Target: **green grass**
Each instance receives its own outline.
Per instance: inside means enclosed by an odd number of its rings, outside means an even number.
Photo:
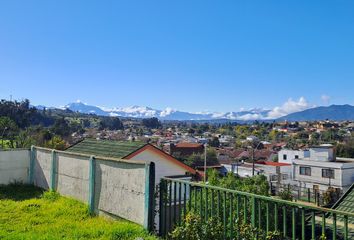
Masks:
[[[87,205],[73,199],[63,197],[54,192],[44,192],[40,189],[32,186],[15,184],[8,186],[0,186],[0,239],[113,239],[157,239],[150,235],[139,225],[123,220],[108,220],[104,218],[95,216],[90,216]]]

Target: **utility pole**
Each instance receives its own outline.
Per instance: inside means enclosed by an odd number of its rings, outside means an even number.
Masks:
[[[251,143],[251,147],[250,145],[252,152],[252,176],[256,175],[255,174],[255,150],[257,150],[261,143],[261,140],[256,146],[255,148],[254,145],[254,141],[252,141]]]
[[[255,156],[254,157],[255,154],[254,153],[255,151],[253,147],[252,148],[252,176],[256,175],[255,174],[255,158],[254,160]]]
[[[204,144],[204,182],[206,183],[207,166],[207,144]]]

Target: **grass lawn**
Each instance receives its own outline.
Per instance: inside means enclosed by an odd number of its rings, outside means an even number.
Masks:
[[[100,217],[93,217],[89,214],[87,205],[75,200],[61,196],[53,192],[44,192],[40,189],[32,186],[20,185],[12,185],[8,186],[0,186],[0,239],[142,239],[157,239],[150,235],[140,226],[124,220],[113,221]]]

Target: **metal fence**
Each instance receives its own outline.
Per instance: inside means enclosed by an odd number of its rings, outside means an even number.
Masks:
[[[160,182],[159,207],[159,231],[161,236],[168,236],[174,228],[182,223],[189,212],[196,214],[205,222],[212,217],[216,218],[222,223],[224,239],[240,239],[239,232],[235,230],[235,225],[240,224],[248,224],[254,228],[264,232],[277,231],[281,232],[283,239],[319,239],[322,235],[327,237],[322,239],[354,239],[354,233],[352,228],[354,220],[354,214],[334,210],[325,208],[307,205],[260,195],[233,190],[192,182],[177,179],[165,178]]]
[[[280,184],[270,182],[270,191],[273,196],[280,195],[278,194],[282,191],[286,191],[290,192],[293,198],[293,199],[297,200],[316,204],[318,206],[330,206],[334,204],[343,194],[343,190],[335,189],[337,190],[333,192],[332,191],[330,200],[326,199],[325,194],[326,196],[326,191],[309,188],[307,188],[299,186],[287,184]]]

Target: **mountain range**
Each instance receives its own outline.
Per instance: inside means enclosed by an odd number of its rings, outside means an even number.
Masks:
[[[76,112],[91,114],[95,114],[105,116],[118,116],[122,117],[143,118],[147,118],[156,117],[162,120],[177,120],[181,121],[188,120],[212,120],[219,119],[238,120],[242,120],[246,121],[248,120],[265,119],[270,110],[258,109],[251,109],[247,111],[233,112],[220,113],[214,112],[205,112],[193,113],[175,110],[171,108],[167,108],[164,110],[159,110],[148,107],[135,106],[120,108],[108,108],[95,106],[86,104],[78,101],[78,102],[71,103],[64,106],[63,109],[69,109]]]
[[[205,112],[193,113],[175,110],[170,108],[163,110],[154,109],[149,107],[135,106],[119,108],[108,108],[89,105],[79,101],[65,105],[62,109],[68,109],[75,112],[105,116],[113,116],[137,118],[147,118],[156,117],[162,120],[174,120],[185,121],[189,120],[202,121],[219,120],[242,121],[265,120],[277,120],[300,121],[304,121],[323,120],[327,119],[334,120],[354,120],[354,106],[348,105],[337,105],[314,107],[301,111],[289,114],[276,119],[273,119],[269,117],[270,110],[257,108],[244,111],[220,113],[216,112]]]

